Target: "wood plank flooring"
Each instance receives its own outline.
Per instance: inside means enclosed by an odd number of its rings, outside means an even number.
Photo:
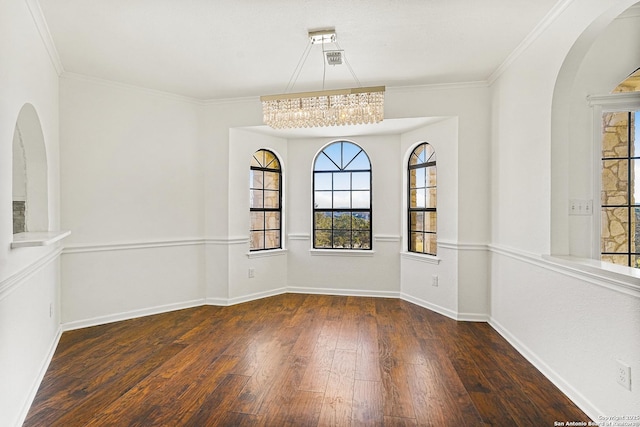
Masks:
[[[68,332],[64,333],[23,426],[412,426],[552,426],[555,421],[589,421],[580,410],[487,324],[458,322],[398,299],[287,294],[228,307],[204,306]]]

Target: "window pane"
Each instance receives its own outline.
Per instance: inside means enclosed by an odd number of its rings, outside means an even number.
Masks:
[[[350,212],[334,212],[333,217],[333,226],[334,230],[349,230],[352,228],[351,223],[351,216]]]
[[[437,191],[436,188],[428,188],[426,192],[426,207],[429,208],[436,208],[436,195]]]
[[[629,208],[617,207],[619,208],[602,208],[601,229],[601,252],[614,253],[623,253],[628,252],[628,216]]]
[[[253,231],[251,232],[250,233],[250,250],[264,249],[264,232],[262,231]]]
[[[332,216],[331,212],[315,212],[315,227],[317,231],[321,229],[326,230],[332,230]]]
[[[262,189],[264,186],[263,171],[253,170],[251,172],[251,188],[258,189]]]
[[[332,173],[314,173],[314,186],[315,190],[332,190]]]
[[[411,233],[410,234],[410,251],[414,252],[423,253],[424,251],[423,237],[423,233],[419,233],[413,232]]]
[[[424,231],[424,212],[411,212],[410,215],[410,230],[413,231]]]
[[[426,181],[426,185],[429,187],[435,187],[437,183],[436,182],[436,167],[432,166],[425,169],[427,174]]]
[[[371,230],[370,217],[371,219],[370,213],[358,212],[352,214],[352,228],[355,230]]]
[[[314,167],[314,171],[339,171],[338,167],[323,153],[320,153],[317,158]]]
[[[263,230],[264,228],[264,223],[265,213],[263,212],[251,212],[251,230]]]
[[[347,191],[334,191],[333,193],[334,201],[333,199],[334,204],[333,209],[347,209],[351,207],[350,200],[351,192]]]
[[[352,247],[351,242],[351,231],[334,231],[333,238],[333,248],[348,249]]]
[[[266,171],[268,172],[264,172],[264,189],[278,190],[280,189],[279,174],[278,172],[270,172]]]
[[[332,209],[332,191],[315,191],[315,209]]]
[[[280,212],[266,212],[264,213],[265,217],[265,229],[272,229],[270,230],[276,229],[280,230]]]
[[[417,190],[415,189],[411,189],[409,195],[409,207],[412,208],[416,208],[417,206]]]
[[[370,191],[352,191],[352,209],[368,209],[370,206]]]
[[[631,204],[640,204],[640,160],[631,160],[631,167],[632,173],[630,185],[631,185],[630,193],[632,198]]]
[[[627,196],[628,176],[628,160],[606,160],[602,162],[602,205],[616,205],[627,204],[628,200]]]
[[[631,242],[631,253],[640,253],[640,236],[640,207],[631,207],[631,232],[630,236]]]
[[[638,255],[632,255],[631,258],[631,266],[635,268],[640,268],[640,256]]]
[[[425,238],[425,248],[424,252],[430,254],[435,255],[437,252],[437,248],[436,235],[434,234],[429,233],[425,233],[424,240]]]
[[[435,152],[433,148],[430,144],[425,144],[425,161],[428,162],[435,162],[436,160],[436,156]]]
[[[314,248],[330,248],[332,247],[331,238],[332,232],[330,231],[316,231],[315,236]]]
[[[272,152],[264,150],[264,162],[263,164],[265,168],[278,169],[279,169],[279,162],[278,162],[276,157]]]
[[[253,157],[252,157],[250,166],[253,167],[261,167],[261,164],[258,159],[261,158],[262,158],[262,154],[260,152],[256,152]]]
[[[414,187],[425,187],[426,185],[426,177],[425,179],[426,172],[426,168],[419,168],[414,170],[416,176],[415,183]]]
[[[368,165],[364,167],[354,167],[354,163],[361,162],[360,155],[364,154],[363,153],[360,147],[352,143],[347,142],[343,142],[342,145],[343,159],[342,168],[353,169],[367,169],[370,167]],[[358,156],[358,158],[355,157]]]
[[[370,231],[354,231],[353,236],[352,247],[355,249],[370,249]]]
[[[415,195],[415,207],[418,208],[425,208],[425,198],[426,190],[424,189],[417,189]]]
[[[615,113],[607,113],[603,114],[602,156],[603,158],[618,157],[628,157],[628,116],[629,116],[628,112],[617,112]]]
[[[409,172],[409,188],[412,189],[417,187],[417,182],[416,173],[417,169],[410,169]]]
[[[323,150],[323,154],[318,157],[327,160],[329,165],[333,165],[333,167],[329,166],[330,169],[315,169],[318,170],[332,170],[333,168],[337,169],[341,168],[342,164],[341,157],[342,159],[341,150],[341,143],[336,143],[328,146]]]
[[[424,149],[425,151],[426,144],[422,144],[417,147],[414,150],[411,156],[410,157],[409,164],[412,165],[420,164],[425,162]]]
[[[436,212],[425,212],[425,223],[424,225],[425,231],[436,232],[436,225],[437,227],[436,220],[437,222]]]
[[[365,170],[370,169],[370,163],[368,158],[366,154],[362,151],[357,156],[346,168],[346,170]]]
[[[266,249],[270,249],[279,248],[280,246],[280,231],[278,230],[276,231],[266,231],[265,234],[265,247]]]
[[[371,181],[370,180],[370,172],[353,172],[352,175],[352,190],[370,190]]]
[[[263,208],[263,191],[261,190],[251,190],[250,193],[250,207],[253,208]]]
[[[264,193],[264,207],[272,209],[279,208],[279,198],[280,192],[278,191],[265,190]]]
[[[351,183],[350,181],[351,177],[351,173],[333,173],[333,190],[351,190]]]

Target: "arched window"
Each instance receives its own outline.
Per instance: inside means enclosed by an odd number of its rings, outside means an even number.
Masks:
[[[268,150],[261,149],[255,152],[252,158],[250,168],[250,250],[255,251],[281,248],[282,181],[281,166],[275,154]]]
[[[347,141],[339,141],[326,146],[316,157],[314,164],[313,185],[314,227],[314,249],[342,249],[371,250],[371,222],[372,218],[371,199],[371,164],[368,156],[358,145]]]
[[[409,240],[408,251],[432,255],[437,255],[437,238],[436,183],[436,153],[429,143],[420,143],[412,152],[409,158],[408,167],[408,234]]]

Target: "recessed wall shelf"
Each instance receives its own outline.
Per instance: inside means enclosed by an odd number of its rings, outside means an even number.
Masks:
[[[71,234],[71,231],[47,231],[45,232],[27,232],[15,234],[13,237],[13,241],[11,244],[12,249],[18,248],[40,246],[47,246],[63,239]]]

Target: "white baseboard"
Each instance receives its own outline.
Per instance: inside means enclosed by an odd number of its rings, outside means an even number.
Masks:
[[[63,331],[61,327],[59,327],[54,338],[51,343],[47,353],[39,369],[38,375],[30,387],[30,391],[21,409],[17,426],[21,426],[24,422],[32,405],[44,377],[52,360],[60,340]]]
[[[75,321],[64,323],[61,326],[63,331],[67,331],[105,324],[136,318],[194,307],[200,306],[205,304],[205,299],[198,299],[194,300],[151,307],[108,315],[95,317],[88,319]]]
[[[605,413],[597,409],[594,405],[548,365],[529,348],[525,345],[498,322],[490,316],[488,324],[507,340],[512,347],[513,347],[550,381],[564,393],[577,406],[592,420],[598,421],[598,417]]]
[[[328,295],[349,296],[374,297],[383,298],[399,298],[401,293],[394,291],[359,290],[349,289],[327,288],[318,288],[299,286],[294,286],[292,287],[287,287],[285,291],[289,293],[306,294]]]
[[[400,298],[404,300],[443,315],[452,319],[458,320],[458,313],[454,311],[449,309],[412,296],[405,293],[400,293]]]
[[[243,296],[235,297],[228,299],[226,305],[233,305],[242,303],[256,300],[269,297],[283,294],[287,292],[287,289],[283,287],[284,288],[279,288],[272,290],[255,293]]]

